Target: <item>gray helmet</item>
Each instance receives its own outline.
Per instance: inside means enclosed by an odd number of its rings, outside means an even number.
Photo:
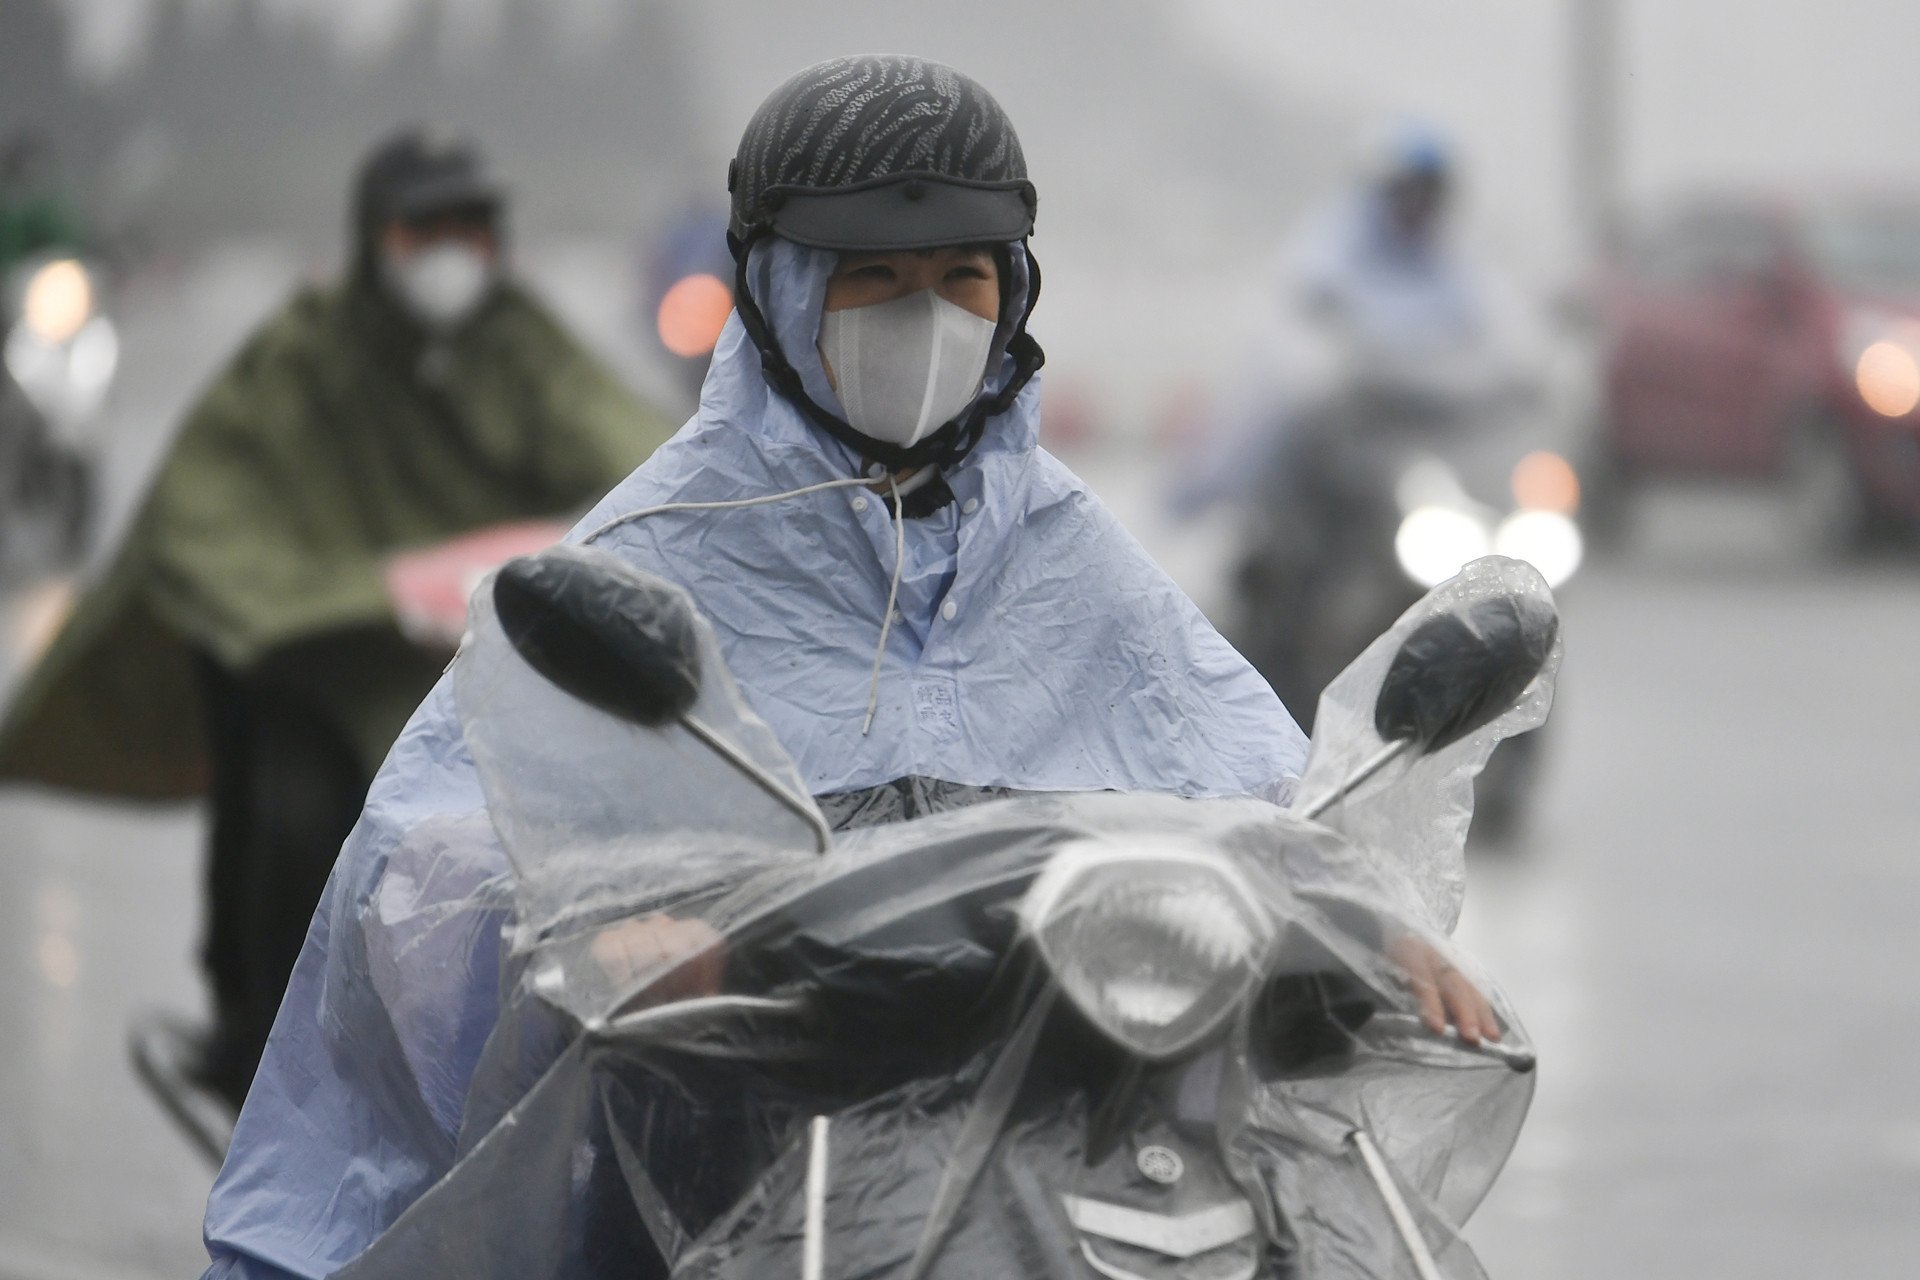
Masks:
[[[1021,314],[1009,314],[1003,297],[1002,342],[1015,367],[1004,385],[919,442],[907,447],[867,437],[814,401],[775,338],[748,286],[749,256],[755,243],[771,235],[822,250],[891,252],[970,244],[994,244],[1005,272],[1010,257],[1006,246],[1031,235],[1037,199],[1017,136],[1000,105],[975,81],[942,64],[905,56],[868,55],[828,60],[802,71],[774,90],[750,120],[728,173],[731,206],[728,241],[736,259],[735,302],[742,325],[760,353],[765,380],[819,428],[869,460],[893,466],[958,463],[978,442],[990,418],[1006,411],[1044,361],[1044,353],[1025,328],[1040,289],[1039,265],[1027,254],[1028,289]],[[938,481],[905,501],[907,515],[925,514],[952,496]]]
[[[736,248],[754,236],[768,234],[823,249],[885,251],[1022,240],[1032,233],[1037,201],[1017,135],[1001,106],[974,80],[942,64],[908,56],[869,55],[831,59],[798,72],[770,95],[749,122],[729,171],[730,237]]]

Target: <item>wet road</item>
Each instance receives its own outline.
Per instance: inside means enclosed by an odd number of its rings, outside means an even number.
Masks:
[[[1537,1033],[1544,1062],[1535,1114],[1510,1171],[1472,1231],[1496,1277],[1912,1276],[1920,1240],[1920,1001],[1914,921],[1920,902],[1919,736],[1920,672],[1910,658],[1920,617],[1920,581],[1911,567],[1832,576],[1709,576],[1687,569],[1596,575],[1570,604],[1568,673],[1537,841],[1523,862],[1479,866],[1464,935],[1509,983]]]
[[[1840,570],[1809,560],[1761,496],[1677,490],[1650,495],[1625,558],[1592,565],[1563,592],[1567,652],[1535,818],[1520,849],[1476,855],[1459,937],[1511,990],[1542,1055],[1536,1104],[1508,1169],[1467,1231],[1495,1280],[1616,1280],[1620,1277],[1908,1277],[1920,1273],[1920,931],[1920,726],[1920,666],[1911,659],[1920,625],[1920,562],[1884,562]],[[1182,545],[1141,517],[1135,528],[1203,602],[1219,588],[1200,544]]]
[[[14,1032],[0,1041],[0,1280],[46,1280],[193,1275],[205,1265],[197,1228],[211,1174],[135,1083],[124,1047],[129,1022],[149,1010],[198,1015],[204,1005],[192,961],[199,930],[199,813],[192,807],[89,804],[22,788],[0,789],[0,1023]],[[102,490],[109,542],[127,516],[188,398],[297,274],[295,259],[272,245],[231,245],[209,258],[159,266],[118,299],[125,354],[121,384],[106,427]],[[0,679],[11,681],[30,634],[43,631],[63,592],[54,583],[8,597],[0,615],[9,652]]]
[[[1514,992],[1543,1054],[1538,1102],[1512,1165],[1469,1231],[1491,1273],[1504,1280],[1912,1275],[1920,1248],[1920,934],[1918,663],[1920,565],[1880,564],[1838,573],[1808,564],[1783,542],[1763,505],[1664,495],[1631,557],[1591,568],[1566,595],[1568,663],[1536,819],[1523,850],[1477,861],[1462,935]],[[126,1021],[144,1008],[194,1009],[198,814],[81,804],[15,790],[0,793],[0,1063],[0,1278],[183,1276],[198,1269],[197,1224],[208,1176],[135,1087],[122,1050]],[[145,299],[128,328],[131,367],[111,486],[123,507],[182,399],[290,274],[286,259],[250,249],[192,265]],[[1157,521],[1146,459],[1107,455],[1075,461],[1202,601],[1217,592],[1214,531],[1180,534]]]

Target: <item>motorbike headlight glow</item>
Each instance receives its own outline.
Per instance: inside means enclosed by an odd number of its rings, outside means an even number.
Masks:
[[[1541,573],[1550,587],[1557,587],[1570,578],[1580,565],[1584,551],[1583,539],[1577,525],[1565,515],[1549,511],[1518,511],[1501,522],[1494,538],[1493,549],[1496,554],[1529,562]]]
[[[1488,530],[1482,520],[1470,513],[1448,506],[1422,506],[1409,511],[1399,525],[1394,541],[1396,556],[1403,570],[1421,587],[1431,587],[1454,576],[1469,562],[1487,554],[1491,548]]]
[[[26,326],[43,341],[54,344],[64,343],[78,334],[91,316],[94,308],[93,284],[84,266],[74,259],[59,259],[40,265],[28,281],[21,297],[21,317]]]
[[[1202,1042],[1228,1020],[1266,970],[1277,931],[1270,917],[1258,910],[1254,889],[1227,860],[1206,846],[1177,838],[1088,839],[1065,846],[1054,855],[1023,901],[1022,920],[1064,993],[1103,1032],[1142,1058],[1157,1061],[1173,1058]]]
[[[71,344],[69,370],[77,395],[96,408],[103,399],[117,369],[120,349],[116,330],[109,320],[101,315],[85,325]]]
[[[70,444],[83,445],[97,425],[94,420],[104,405],[119,361],[119,341],[112,323],[102,315],[89,320],[68,343],[54,343],[44,340],[27,324],[16,325],[5,337],[4,360],[8,371],[55,430]]]

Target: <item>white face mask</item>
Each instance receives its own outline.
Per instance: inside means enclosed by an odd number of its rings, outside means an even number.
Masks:
[[[390,287],[403,304],[427,327],[439,330],[453,329],[473,314],[494,284],[495,270],[491,257],[458,240],[443,240],[401,257],[389,256],[384,259],[384,271]]]
[[[822,313],[819,350],[830,367],[837,393],[851,427],[867,436],[903,447],[910,446],[960,414],[980,390],[997,327],[995,321],[978,316],[925,289],[885,303]]]

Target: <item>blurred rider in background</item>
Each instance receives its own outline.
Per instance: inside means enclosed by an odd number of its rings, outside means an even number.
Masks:
[[[192,410],[115,561],[89,592],[0,725],[0,775],[98,794],[158,800],[206,795],[212,803],[203,961],[215,1014],[210,1028],[154,1027],[144,1039],[147,1062],[237,1110],[245,1096],[316,902],[378,765],[458,642],[463,592],[448,621],[407,595],[432,547],[500,536],[474,530],[580,512],[642,461],[667,432],[507,273],[503,195],[472,146],[409,130],[379,145],[363,163],[354,199],[352,263],[340,282],[303,288],[253,335]]]
[[[1172,497],[1176,513],[1191,516],[1220,501],[1245,501],[1268,495],[1305,438],[1360,386],[1394,382],[1432,396],[1465,398],[1512,383],[1529,361],[1520,346],[1525,327],[1515,295],[1496,274],[1464,253],[1453,233],[1452,216],[1458,179],[1449,147],[1439,133],[1415,123],[1399,123],[1370,143],[1358,186],[1292,236],[1248,351],[1212,410],[1197,464],[1179,482]]]

